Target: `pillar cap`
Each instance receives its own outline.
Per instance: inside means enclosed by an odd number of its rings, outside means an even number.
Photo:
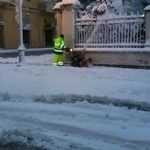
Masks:
[[[64,5],[81,5],[81,3],[77,0],[62,0],[61,2],[57,2],[53,8],[53,10],[55,10],[62,9],[60,8]]]
[[[74,5],[76,2],[76,0],[63,0],[62,3],[62,5],[71,5],[69,4]]]
[[[57,10],[61,9],[62,3],[63,2],[57,2],[53,8],[53,10]]]
[[[150,5],[149,5],[147,6],[146,6],[144,10],[146,10],[144,11],[150,10]]]

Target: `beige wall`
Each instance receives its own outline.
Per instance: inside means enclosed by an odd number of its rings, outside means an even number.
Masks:
[[[57,21],[56,28],[57,35],[62,34],[60,33],[64,34],[65,40],[65,45],[66,43],[67,47],[69,47],[73,48],[74,34],[73,30],[74,28],[74,11],[73,6],[72,4],[68,4],[66,5],[62,5],[61,8],[58,8],[54,10],[55,14],[55,17]]]
[[[115,66],[131,66],[146,67],[150,67],[150,53],[148,52],[130,52],[132,51],[128,52],[129,51],[125,52],[99,52],[101,51],[97,52],[92,52],[92,51],[90,52],[86,52],[86,56],[91,57],[93,61],[93,64]]]
[[[39,9],[40,3],[42,1],[38,0],[31,0],[31,2],[28,2],[24,1],[23,12],[23,16],[28,15],[30,19],[31,28],[30,31],[30,46],[34,48],[43,47],[44,47],[44,23],[45,21],[54,23],[55,21],[54,14],[50,13],[44,11]],[[0,6],[0,11],[3,15],[4,21],[4,48],[18,48],[19,44],[19,28],[15,18],[16,13],[15,10],[15,6],[13,5],[8,5],[4,4]],[[30,9],[26,9],[29,8],[30,6]]]
[[[56,10],[58,11],[55,11],[56,25],[56,35],[58,35],[62,34],[62,12],[60,10]]]
[[[24,0],[23,3],[24,7],[28,6],[30,3],[30,7],[35,8],[39,8],[39,4],[41,0],[34,0],[28,1]]]
[[[62,21],[62,25],[63,27],[62,31],[65,36],[65,41],[67,46],[69,47],[73,47],[73,40],[74,42],[73,37],[73,33],[74,21],[73,23],[74,17],[73,6],[71,5],[65,6],[67,5],[63,6],[62,19],[63,17]]]
[[[35,13],[33,13],[32,15],[31,13],[30,19],[32,20],[31,23],[31,46],[34,47],[40,47],[40,46],[42,43],[40,36],[42,33],[41,32],[43,31],[39,30],[44,28],[42,23],[43,21],[40,17],[40,16]]]
[[[12,6],[11,8],[5,7],[7,8],[3,9],[3,13],[4,25],[4,48],[15,48],[16,46],[16,44],[17,46],[19,42],[18,33],[18,26],[15,19],[15,14],[13,8],[12,10]]]

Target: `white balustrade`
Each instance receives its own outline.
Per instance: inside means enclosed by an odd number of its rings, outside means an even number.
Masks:
[[[128,15],[123,16],[119,15],[112,18],[108,17],[104,17],[97,19],[82,19],[76,18],[75,21],[75,36],[74,47],[77,48],[127,48],[139,48],[144,47],[145,39],[145,27],[144,16],[136,15],[131,14],[133,15],[127,16]]]

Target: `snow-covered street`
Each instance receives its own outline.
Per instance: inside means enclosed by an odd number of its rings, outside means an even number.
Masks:
[[[149,112],[144,112],[133,110],[129,110],[126,108],[118,108],[111,105],[90,104],[86,102],[77,103],[73,104],[51,104],[35,103],[1,102],[0,107],[0,131],[7,131],[11,130],[14,135],[12,137],[17,139],[7,138],[12,136],[3,133],[3,138],[8,137],[5,139],[10,140],[22,139],[22,142],[29,142],[26,137],[31,137],[34,139],[38,140],[38,146],[55,150],[55,149],[68,150],[105,150],[148,150],[150,147],[150,136],[148,133],[150,126]],[[35,141],[32,141],[32,144],[35,144]]]
[[[44,55],[42,56],[29,56],[25,58],[28,65],[26,65],[19,67],[14,63],[17,62],[17,58],[0,58],[0,112],[0,150],[11,150],[7,147],[9,143],[22,146],[30,150],[86,150],[150,150],[150,110],[142,111],[144,109],[137,110],[136,106],[146,107],[150,107],[150,70],[138,69],[113,68],[105,67],[76,68],[68,66],[60,67],[54,67],[49,65],[51,61],[50,55]],[[135,107],[131,109],[122,105],[119,107],[122,102],[135,105]]]

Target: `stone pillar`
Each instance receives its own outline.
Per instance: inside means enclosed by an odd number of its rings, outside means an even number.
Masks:
[[[66,46],[71,47],[69,48],[73,48],[74,46],[74,15],[75,17],[74,10],[74,6],[73,8],[74,4],[72,3],[73,4],[69,3],[71,4],[63,4],[62,7],[62,33],[64,34]]]
[[[56,3],[56,4],[53,9],[55,13],[55,15],[57,22],[56,30],[57,34],[56,32],[57,35],[64,34],[65,44],[66,46],[70,48],[74,48],[74,15],[75,17],[74,6],[76,1],[74,0],[63,0],[60,2]],[[66,62],[70,61],[71,55],[70,57],[70,52],[66,52],[64,55],[64,59]]]
[[[145,25],[146,29],[146,39],[145,46],[146,48],[150,48],[150,5],[149,5],[144,9],[145,11],[145,17],[146,27]]]
[[[54,34],[58,35],[62,34],[62,11],[60,7],[56,7],[52,10],[54,10],[56,22],[56,33]]]

